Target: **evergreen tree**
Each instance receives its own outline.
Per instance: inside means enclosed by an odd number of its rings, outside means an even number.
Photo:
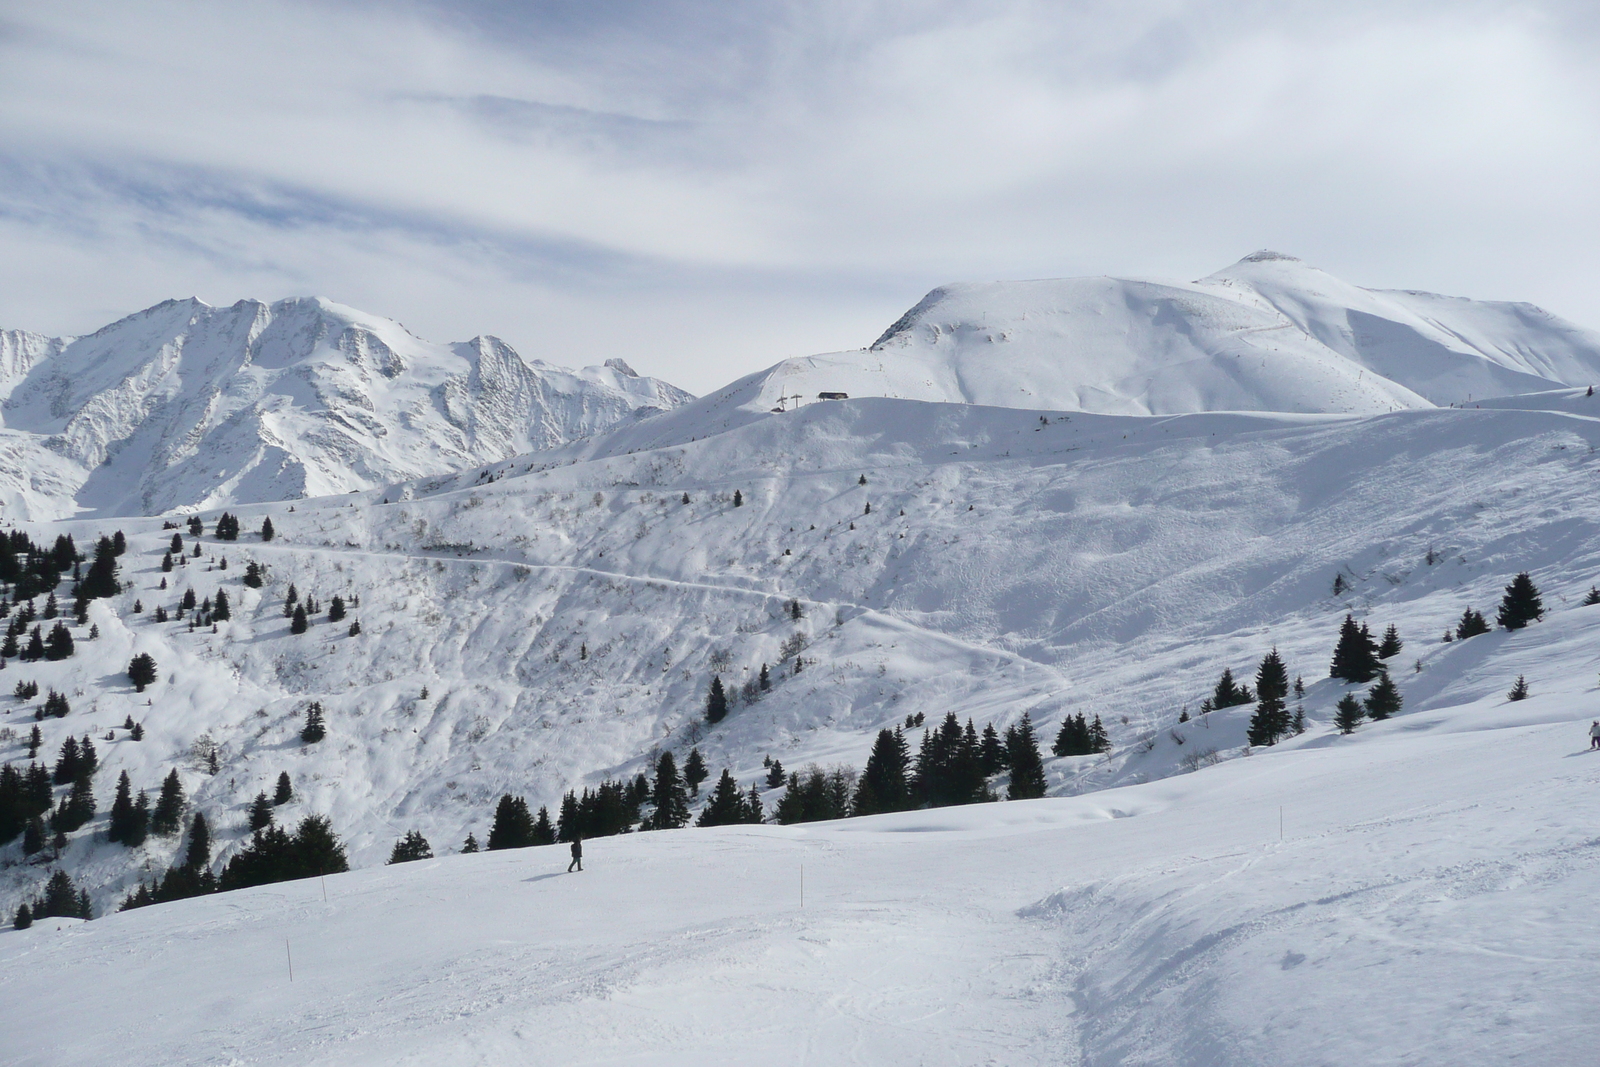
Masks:
[[[912,805],[909,785],[910,755],[902,733],[898,730],[880,729],[860,779],[852,802],[850,814],[863,815],[905,810]],[[775,761],[773,770],[782,782],[782,766]]]
[[[141,789],[134,803],[132,816],[129,822],[128,836],[124,843],[131,847],[136,847],[143,844],[149,832],[151,809],[151,803],[147,792]]]
[[[184,791],[177,770],[173,767],[164,781],[151,817],[151,833],[163,837],[176,835],[181,828],[181,821],[185,800]]]
[[[1582,602],[1582,606],[1592,606],[1600,603],[1600,587],[1592,586]]]
[[[44,658],[51,661],[57,661],[68,658],[74,653],[74,641],[68,628],[64,622],[57,621],[53,627],[43,647]]]
[[[45,843],[45,833],[42,819],[37,815],[33,815],[26,823],[23,836],[23,849],[24,855],[32,855],[42,850]]]
[[[662,753],[658,763],[652,799],[656,809],[651,819],[651,829],[679,829],[688,822],[689,814],[686,794],[672,752]]]
[[[706,720],[712,724],[720,723],[726,716],[728,711],[727,697],[720,676],[714,676],[708,694],[706,706]]]
[[[55,784],[67,784],[75,780],[79,774],[79,744],[76,738],[69,735],[63,742],[53,772],[53,780]]]
[[[1398,654],[1404,648],[1396,624],[1390,624],[1386,629],[1380,645],[1378,654],[1380,659],[1388,659]]]
[[[299,601],[299,595],[295,584],[291,582],[286,594],[283,613],[286,618],[292,617],[295,609]]]
[[[328,613],[328,622],[338,622],[342,620],[346,617],[346,603],[341,595],[335,594],[330,601]]]
[[[158,676],[157,666],[153,657],[148,652],[137,654],[131,659],[127,668],[127,675],[135,687],[136,692],[143,692],[147,686],[155,682]]]
[[[188,529],[191,537],[197,538],[202,536],[203,532],[203,523],[198,515],[191,515],[188,521]]]
[[[114,596],[121,590],[117,578],[117,554],[112,539],[102,536],[97,543],[93,562],[77,587],[77,595],[83,600]]]
[[[792,599],[790,606],[790,616],[793,621],[798,621],[803,617],[801,606],[798,599]]]
[[[1247,739],[1251,745],[1271,746],[1290,729],[1291,718],[1286,705],[1289,683],[1286,667],[1274,648],[1262,660],[1257,673],[1258,704],[1247,729]]]
[[[1097,714],[1089,728],[1090,751],[1095,754],[1109,753],[1111,749],[1111,744],[1108,733],[1102,723],[1100,716]]]
[[[1346,693],[1336,704],[1335,715],[1335,722],[1341,733],[1346,734],[1352,733],[1364,716],[1364,712],[1360,703],[1353,694]]]
[[[69,794],[62,802],[52,819],[52,826],[58,833],[71,833],[80,828],[94,816],[96,806],[89,777],[85,775],[76,779]]]
[[[759,689],[764,692],[770,690],[771,684],[768,665],[764,662],[761,666],[758,681]]]
[[[262,588],[264,584],[264,578],[262,569],[259,564],[253,561],[248,561],[242,581],[244,585],[251,588]]]
[[[322,705],[315,701],[307,706],[305,723],[300,735],[303,743],[312,744],[322,741],[326,736],[326,729]]]
[[[477,853],[480,849],[479,844],[473,833],[469,832],[460,851],[463,854]]]
[[[107,839],[113,842],[132,845],[130,839],[134,817],[134,805],[129,777],[125,770],[119,776],[112,805],[110,809],[107,830]]]
[[[564,795],[557,819],[556,833],[558,841],[565,843],[571,843],[582,838],[585,830],[583,814],[577,794],[570,790]]]
[[[31,915],[35,920],[52,917],[89,918],[85,896],[78,889],[69,875],[63,870],[57,869],[47,882],[43,896],[34,902]]]
[[[1529,688],[1524,676],[1519,674],[1512,688],[1507,695],[1508,701],[1520,701],[1527,698],[1529,694]]]
[[[1247,686],[1236,685],[1230,668],[1224,668],[1210,700],[1211,707],[1217,709],[1248,704],[1253,700],[1254,696]]]
[[[1007,754],[1008,748],[1003,743],[991,722],[983,730],[979,745],[979,758],[985,776],[997,774],[1009,767]]]
[[[1365,702],[1365,712],[1367,717],[1375,721],[1382,721],[1400,712],[1403,702],[1400,692],[1388,673],[1384,672],[1369,692]]]
[[[541,805],[531,831],[531,844],[535,846],[551,845],[557,843],[557,832],[552,823],[547,807]]]
[[[413,829],[395,843],[388,861],[388,865],[434,858],[430,844],[420,831]]]
[[[353,620],[348,630],[348,636],[352,637],[359,636],[362,631],[359,620]]]
[[[231,617],[231,611],[228,598],[224,590],[219,589],[216,593],[212,611],[212,620],[217,621],[228,621]]]
[[[1484,616],[1468,606],[1464,612],[1456,627],[1455,635],[1457,639],[1464,639],[1490,632],[1490,628]]]
[[[207,872],[210,860],[210,836],[208,823],[203,814],[197,811],[191,823],[188,846],[185,858],[185,867],[194,873]]]
[[[183,544],[181,535],[174,531],[168,550],[169,553],[174,555],[181,554],[183,550]]]
[[[780,760],[773,760],[769,769],[767,780],[767,784],[769,788],[777,788],[783,786],[785,779],[785,773]]]
[[[270,516],[264,518],[260,530],[260,537],[263,542],[270,542],[275,537],[275,531]]]
[[[691,794],[697,794],[700,784],[709,774],[703,758],[697,747],[693,747],[685,762],[682,773],[684,783]]]
[[[1509,630],[1516,630],[1542,618],[1544,612],[1540,595],[1527,571],[1518,574],[1506,588],[1497,615],[1499,625]]]
[[[499,801],[487,843],[488,850],[498,850],[527,847],[532,844],[532,819],[524,797],[505,794]]]
[[[259,792],[251,804],[248,815],[249,828],[254,832],[262,830],[274,824],[275,818],[272,804],[264,792]]]
[[[1083,714],[1079,713],[1075,716],[1069,715],[1065,717],[1052,747],[1052,752],[1057,756],[1076,756],[1092,754],[1095,750],[1091,738],[1091,728]]]
[[[293,610],[290,629],[291,634],[304,634],[308,628],[307,613],[303,605],[296,605]]]
[[[764,820],[764,813],[762,801],[757,787],[753,783],[745,797],[745,812],[743,821],[750,824],[761,824]]]
[[[32,925],[33,921],[31,910],[27,902],[20,903],[15,914],[13,925],[15,929],[20,930],[28,929]]]
[[[744,798],[729,770],[724,769],[710,796],[707,804],[696,822],[696,826],[709,827],[741,823],[745,822],[747,813]]]
[[[1020,723],[1007,729],[1005,740],[1006,757],[1011,773],[1007,796],[1011,800],[1039,799],[1046,795],[1047,782],[1030,716],[1026,711]]]
[[[123,532],[119,529],[114,532],[112,540],[113,550],[116,556],[120,556],[126,553],[126,540]]]
[[[1365,628],[1357,625],[1352,615],[1347,614],[1341,628],[1330,669],[1330,676],[1352,684],[1366,683],[1376,676],[1380,668],[1377,648]]]
[[[293,798],[293,790],[291,780],[287,771],[282,771],[277,780],[273,800],[274,806],[281,806]]]
[[[45,650],[40,627],[35,625],[30,632],[28,643],[23,649],[19,658],[25,662],[35,662],[45,658]]]

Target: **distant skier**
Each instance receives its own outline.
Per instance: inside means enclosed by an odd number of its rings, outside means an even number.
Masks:
[[[1589,733],[1591,740],[1591,750],[1600,749],[1600,720],[1592,722]]]
[[[569,864],[568,873],[571,873],[575,869],[580,872],[582,871],[582,843],[581,838],[574,838],[570,847],[572,860]]]

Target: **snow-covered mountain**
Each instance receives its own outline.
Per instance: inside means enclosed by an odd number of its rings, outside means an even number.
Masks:
[[[1100,278],[948,285],[933,290],[867,349],[786,360],[751,380],[754,411],[815,401],[823,391],[1046,410],[1077,410],[1113,414],[1163,414],[1223,410],[1375,414],[1600,381],[1600,334],[1574,326],[1529,304],[1473,301],[1424,293],[1363,290],[1289,256],[1261,251],[1208,278],[1189,283]]]
[[[286,300],[270,305],[248,300],[220,309],[191,299],[165,302],[81,338],[52,339],[19,332],[0,333],[0,449],[0,512],[10,518],[57,519],[85,509],[104,515],[154,514],[172,509],[333,494],[433,474],[546,448],[684,403],[689,395],[656,379],[640,377],[620,360],[575,372],[524,358],[492,336],[447,346],[420,341],[397,323],[319,299]]]

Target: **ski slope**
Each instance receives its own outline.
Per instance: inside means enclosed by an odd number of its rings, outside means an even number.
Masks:
[[[1600,883],[1600,755],[1584,751],[1595,687],[1587,681],[1510,705],[1497,695],[1337,736],[1315,730],[1291,746],[1175,778],[1078,797],[929,811],[826,824],[671,831],[589,841],[584,872],[567,875],[561,846],[424,861],[186,901],[83,923],[58,919],[0,937],[0,982],[8,1064],[244,1065],[545,1064],[1228,1064],[1234,1067],[1340,1064],[1564,1065],[1582,1062],[1597,1033],[1596,949],[1586,927]],[[62,1026],[61,1009],[88,991],[95,1007]]]

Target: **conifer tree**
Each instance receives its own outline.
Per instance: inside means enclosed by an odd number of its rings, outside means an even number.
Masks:
[[[157,666],[153,657],[148,652],[136,654],[130,661],[127,670],[127,675],[135,687],[136,692],[143,692],[147,686],[155,682],[158,675]]]
[[[535,846],[551,845],[557,843],[557,832],[551,821],[550,815],[546,806],[541,805],[531,831],[531,844]]]
[[[330,600],[328,612],[328,622],[338,622],[342,620],[346,617],[346,603],[341,595],[335,594]]]
[[[991,722],[983,730],[979,745],[979,757],[985,776],[997,774],[1009,767],[1007,754],[1008,746],[1003,743]]]
[[[1108,733],[1103,725],[1100,716],[1097,714],[1089,728],[1090,753],[1098,754],[1109,753],[1111,749],[1111,744]]]
[[[1378,654],[1380,659],[1388,659],[1398,654],[1404,648],[1396,624],[1390,624],[1386,629],[1380,645]]]
[[[131,784],[127,772],[123,771],[119,776],[112,805],[110,809],[107,830],[107,839],[113,842],[128,844],[134,815],[134,806],[131,790]]]
[[[1363,627],[1357,625],[1352,615],[1348,614],[1341,627],[1330,669],[1330,676],[1354,684],[1370,681],[1380,670],[1377,650],[1368,633],[1363,632]]]
[[[64,622],[57,620],[43,646],[43,655],[46,660],[57,661],[68,658],[73,654],[75,645],[70,631]]]
[[[33,815],[26,823],[23,836],[23,849],[24,855],[32,855],[42,850],[45,843],[45,833],[42,819],[37,815]]]
[[[246,587],[255,588],[262,588],[264,584],[264,577],[260,565],[254,561],[248,561],[242,581]]]
[[[359,620],[353,620],[347,632],[350,637],[360,636],[362,630]]]
[[[1364,712],[1360,703],[1353,694],[1346,693],[1336,704],[1335,715],[1335,722],[1341,733],[1346,734],[1352,733],[1364,716]]]
[[[720,676],[714,676],[708,694],[705,713],[708,723],[715,724],[720,722],[726,717],[728,710],[728,704],[726,694]]]
[[[533,843],[531,839],[533,822],[524,797],[505,794],[499,801],[487,843],[488,850],[498,850],[527,847]]]
[[[802,617],[802,611],[800,603],[797,599],[792,599],[790,605],[790,616],[793,621],[799,621]]]
[[[207,870],[210,860],[210,835],[208,823],[203,814],[196,811],[190,826],[188,846],[185,857],[185,867],[196,874]]]
[[[1592,606],[1600,603],[1600,587],[1592,586],[1582,601],[1582,606]]]
[[[652,829],[675,829],[685,825],[689,817],[687,798],[672,752],[664,752],[658,762],[654,788],[651,798],[656,808],[650,823]]]
[[[63,742],[54,766],[53,777],[54,784],[67,784],[75,780],[79,774],[79,744],[76,738],[69,735]]]
[[[282,771],[277,780],[273,800],[274,806],[280,806],[290,801],[293,796],[293,789],[291,780],[288,771]]]
[[[1528,572],[1518,573],[1506,588],[1497,616],[1498,624],[1508,630],[1522,629],[1531,622],[1542,619],[1543,613],[1542,599]]]
[[[19,658],[25,662],[35,662],[45,658],[45,649],[40,626],[33,626],[27,644],[22,651]]]
[[[758,680],[759,689],[764,692],[770,690],[771,684],[768,665],[764,662],[761,666]]]
[[[253,831],[261,831],[272,825],[275,820],[272,804],[264,792],[259,792],[251,804],[248,815],[249,828]]]
[[[786,776],[780,760],[773,760],[768,772],[767,781],[768,788],[777,788],[783,786]]]
[[[1464,639],[1490,632],[1490,628],[1484,616],[1468,606],[1464,611],[1456,627],[1455,635],[1457,639]]]
[[[292,617],[295,609],[299,601],[299,595],[295,584],[291,582],[286,594],[283,613],[286,618]]]
[[[172,768],[164,781],[151,817],[151,832],[157,836],[172,836],[178,833],[181,828],[181,821],[185,800],[184,791],[176,768]]]
[[[181,554],[183,547],[182,536],[178,533],[174,531],[168,550],[169,553],[174,555]]]
[[[725,768],[711,794],[707,804],[696,822],[696,826],[709,827],[741,823],[745,821],[746,813],[744,798],[729,770]]]
[[[326,736],[326,729],[322,705],[315,701],[307,706],[305,723],[300,735],[303,743],[312,744],[322,741]]]
[[[856,815],[867,815],[908,809],[911,804],[909,785],[910,755],[902,733],[898,730],[881,729],[858,782],[850,813]],[[782,782],[782,765],[774,761],[773,771]]]
[[[128,824],[128,833],[124,843],[131,847],[136,847],[144,843],[149,831],[151,804],[147,791],[141,790],[134,802],[132,814]]]
[[[1368,718],[1375,721],[1381,721],[1398,714],[1401,709],[1403,702],[1400,692],[1388,673],[1384,672],[1369,692],[1365,702],[1365,712]]]
[[[434,858],[430,844],[420,831],[413,829],[395,843],[388,861],[388,865]]]
[[[219,589],[215,595],[212,611],[212,620],[217,621],[228,621],[231,617],[231,610],[228,598],[224,590]]]
[[[1258,669],[1257,678],[1258,706],[1251,719],[1247,731],[1247,739],[1251,745],[1272,745],[1290,729],[1291,721],[1286,704],[1289,687],[1287,669],[1274,648],[1263,659]]]
[[[77,587],[77,595],[83,600],[114,596],[120,591],[120,585],[116,579],[118,554],[110,538],[102,536],[97,543],[93,562]]]
[[[757,786],[752,784],[745,798],[745,811],[743,821],[750,824],[761,824],[764,820],[764,813],[762,801]]]
[[[683,780],[690,794],[697,794],[700,783],[704,781],[708,773],[703,757],[698,748],[694,747],[687,758],[682,771]]]
[[[460,851],[464,854],[477,853],[480,849],[479,844],[473,833],[469,832]]]
[[[13,924],[15,929],[20,930],[28,929],[33,923],[32,913],[28,903],[24,901],[18,905]]]
[[[63,800],[52,819],[52,826],[58,833],[70,833],[80,828],[95,815],[95,802],[90,781],[87,776],[80,776],[74,782],[68,796]]]
[[[1030,716],[1025,712],[1021,722],[1007,729],[1005,740],[1007,763],[1011,771],[1007,794],[1009,800],[1037,799],[1045,796],[1047,782]]]
[[[275,537],[275,529],[269,516],[264,518],[260,530],[260,537],[263,542],[270,542]]]
[[[1520,701],[1526,699],[1529,694],[1529,688],[1524,676],[1519,674],[1512,688],[1507,695],[1508,701]]]
[[[290,629],[291,634],[304,634],[308,628],[308,619],[306,610],[303,605],[296,605],[293,610]]]

